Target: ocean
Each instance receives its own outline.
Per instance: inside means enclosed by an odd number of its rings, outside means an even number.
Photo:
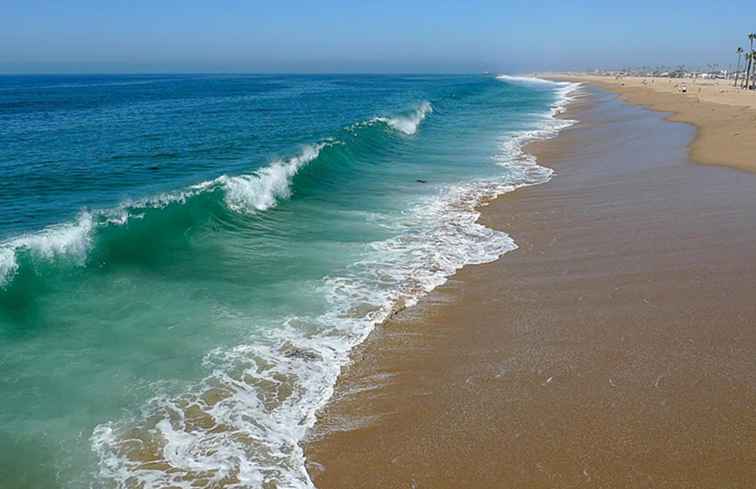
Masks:
[[[466,264],[490,262],[517,246],[507,234],[478,225],[475,206],[483,200],[528,185],[545,183],[552,175],[520,150],[527,141],[552,136],[571,123],[555,117],[576,85],[505,76],[110,75],[106,76],[0,76],[0,482],[12,488],[312,488],[300,443],[331,394],[341,367],[349,361],[350,350],[392,313],[414,303]]]

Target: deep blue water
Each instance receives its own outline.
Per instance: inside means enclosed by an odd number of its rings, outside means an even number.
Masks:
[[[350,349],[395,308],[410,305],[465,264],[490,261],[516,246],[507,235],[475,224],[474,204],[485,197],[549,179],[549,172],[523,156],[518,148],[529,138],[552,135],[562,124],[551,117],[568,87],[551,83],[486,76],[357,76],[136,75],[130,76],[0,76],[0,364],[4,372],[0,382],[0,479],[15,488],[66,487],[309,487],[299,442],[314,421],[315,410],[325,402]]]

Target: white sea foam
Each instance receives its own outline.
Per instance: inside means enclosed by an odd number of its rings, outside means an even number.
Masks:
[[[566,82],[553,81],[540,78],[533,76],[518,75],[513,75],[499,74],[496,78],[502,81],[524,84],[543,85],[550,85],[550,86],[562,84]]]
[[[14,249],[10,247],[0,248],[0,287],[5,286],[14,276],[18,268]]]
[[[533,76],[518,76],[501,74],[495,77],[502,81],[523,85],[554,87],[557,88],[558,99],[556,103],[552,108],[552,116],[562,112],[567,104],[573,99],[572,95],[582,84],[580,83],[557,81],[543,79]],[[556,123],[562,122],[557,120]]]
[[[91,242],[91,234],[94,223],[91,213],[84,212],[73,222],[49,227],[37,233],[23,235],[4,242],[0,244],[0,286],[5,286],[11,281],[18,269],[17,253],[27,250],[35,260],[48,261],[64,258],[78,265],[82,265],[85,261]]]
[[[552,115],[556,115],[563,112],[568,104],[574,100],[574,95],[582,85],[582,83],[562,82],[558,91],[559,98],[556,104],[552,108]],[[569,121],[569,126],[575,121]],[[556,120],[555,122],[560,122],[565,123],[563,121]]]
[[[40,258],[51,259],[62,256],[72,257],[81,263],[85,258],[91,244],[91,232],[94,224],[91,213],[82,212],[76,222],[48,228],[40,233],[35,234],[16,239],[14,243],[16,248],[29,248],[34,255]]]
[[[354,125],[353,128],[372,125],[378,123],[384,124],[394,130],[409,136],[416,134],[421,124],[433,110],[431,103],[427,101],[422,101],[412,110],[406,113],[400,115],[389,117],[385,116],[375,117],[366,121]]]
[[[305,146],[300,154],[286,161],[279,160],[251,174],[230,177],[222,176],[216,181],[224,187],[225,193],[225,201],[228,207],[237,212],[252,212],[266,210],[276,205],[278,200],[289,198],[291,193],[291,180],[303,166],[317,158],[327,142],[312,146]]]
[[[517,172],[542,171],[533,156],[528,154],[523,151],[524,146],[531,141],[548,139],[556,136],[559,132],[575,123],[575,121],[555,117],[564,112],[566,106],[575,99],[575,94],[582,84],[578,83],[550,81],[532,77],[523,77],[504,75],[500,75],[496,78],[508,82],[543,85],[556,88],[557,100],[550,108],[550,112],[544,115],[539,128],[525,131],[517,131],[513,133],[503,135],[500,141],[500,150],[495,157],[499,164]],[[512,166],[512,160],[528,164]]]
[[[541,129],[509,135],[502,140],[495,162],[509,169],[503,177],[440,189],[438,195],[419,202],[401,216],[395,228],[403,230],[391,239],[368,244],[361,259],[342,272],[322,280],[322,291],[330,308],[320,317],[289,317],[281,326],[232,349],[212,351],[203,361],[210,374],[191,390],[177,397],[156,397],[139,417],[98,425],[91,442],[100,459],[100,475],[122,487],[157,488],[161,487],[314,488],[306,469],[301,443],[316,420],[316,412],[329,400],[342,367],[349,361],[350,351],[367,337],[371,330],[399,308],[411,306],[466,264],[491,262],[517,246],[507,234],[479,225],[476,207],[482,201],[523,186],[548,182],[552,172],[521,152],[520,145],[532,138],[551,136],[570,122],[553,119],[553,114],[545,114]],[[291,169],[281,168],[265,187],[276,198],[286,196],[285,184],[303,163],[290,162]],[[274,199],[252,200],[251,209],[266,208]]]
[[[390,127],[407,135],[412,135],[416,133],[421,123],[433,110],[432,106],[428,101],[423,101],[414,111],[407,115],[387,118],[383,118],[379,119]]]

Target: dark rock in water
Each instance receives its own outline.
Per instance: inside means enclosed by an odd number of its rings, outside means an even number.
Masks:
[[[314,361],[320,359],[320,357],[317,353],[307,350],[291,346],[284,351],[284,355],[289,358],[296,358],[309,361]]]
[[[428,183],[427,180],[421,179],[417,179],[416,182],[419,183]]]

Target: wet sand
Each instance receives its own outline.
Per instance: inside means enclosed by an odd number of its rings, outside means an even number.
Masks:
[[[490,264],[466,267],[415,307],[404,311],[378,329],[356,353],[305,449],[312,478],[320,489],[397,488],[620,488],[751,488],[756,486],[756,188],[756,176],[731,169],[690,164],[687,147],[696,132],[691,126],[666,122],[662,114],[626,104],[607,92],[591,88],[568,115],[582,122],[551,141],[528,148],[557,173],[550,183],[506,194],[481,210],[484,223],[509,232],[521,248]]]

